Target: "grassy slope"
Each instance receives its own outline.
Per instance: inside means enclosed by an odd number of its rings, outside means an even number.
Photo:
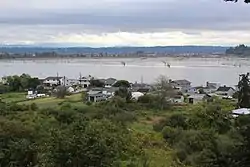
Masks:
[[[26,93],[20,92],[22,93],[12,93],[0,94],[0,99],[5,102],[19,102],[28,100],[26,98]]]
[[[37,99],[25,101],[26,102],[22,102],[18,103],[21,104],[29,105],[33,103],[37,104],[38,107],[41,108],[57,107],[60,103],[65,102],[69,102],[73,104],[78,105],[82,104],[83,105],[82,99],[82,95],[80,94],[73,94],[75,95],[67,96],[63,99],[59,99],[54,97],[44,98]]]
[[[137,121],[129,125],[129,127],[138,138],[139,142],[140,141],[148,159],[148,167],[177,167],[182,166],[174,164],[173,157],[173,151],[167,144],[162,137],[160,133],[153,131],[153,125],[157,122],[165,117],[174,113],[178,113],[189,114],[195,111],[200,111],[203,107],[201,103],[196,105],[189,105],[185,106],[175,107],[170,110],[164,111],[149,111],[138,112],[137,117]],[[53,97],[31,100],[26,101],[25,97],[25,93],[10,93],[8,94],[0,95],[0,97],[3,101],[10,102],[19,102],[19,104],[24,104],[28,105],[34,103],[36,103],[40,108],[57,107],[60,103],[65,102],[69,102],[73,106],[81,107],[85,105],[82,101],[82,94],[77,94],[65,97],[65,99],[58,99]],[[223,111],[228,111],[232,110],[235,104],[223,100],[219,102],[223,109]]]
[[[140,141],[143,143],[143,147],[145,152],[148,159],[148,166],[151,167],[173,167],[178,166],[174,163],[173,156],[173,152],[171,149],[164,140],[161,134],[162,133],[158,133],[153,130],[153,125],[160,120],[164,118],[164,116],[169,114],[170,111],[159,112],[153,111],[144,111],[142,115],[138,117],[138,120],[130,125],[131,130],[140,137]]]

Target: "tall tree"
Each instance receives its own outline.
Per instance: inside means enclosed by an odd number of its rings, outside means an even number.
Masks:
[[[238,84],[239,93],[238,98],[238,103],[239,107],[244,108],[249,108],[250,106],[250,88],[249,73],[245,74],[240,75],[240,80]]]

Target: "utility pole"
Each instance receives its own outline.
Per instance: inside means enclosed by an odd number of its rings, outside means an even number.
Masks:
[[[57,86],[60,85],[59,75],[57,71]]]
[[[81,86],[82,79],[82,76],[80,71],[79,76],[80,76],[79,80]]]
[[[143,84],[143,74],[141,77],[141,84]]]
[[[64,75],[64,88],[65,86],[66,77]]]

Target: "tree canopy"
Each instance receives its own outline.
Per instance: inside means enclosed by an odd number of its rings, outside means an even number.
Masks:
[[[18,75],[3,77],[4,85],[7,86],[8,90],[11,91],[17,92],[18,91],[23,91],[29,89],[36,89],[39,84],[40,86],[40,82],[38,78],[34,78],[27,74],[23,74],[19,76]]]
[[[245,74],[240,75],[240,79],[241,78],[238,84],[238,90],[239,88],[238,95],[238,106],[242,108],[249,108],[250,106],[250,88],[249,73]]]

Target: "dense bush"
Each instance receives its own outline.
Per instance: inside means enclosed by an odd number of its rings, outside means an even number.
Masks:
[[[111,116],[107,116],[98,107],[93,106],[76,109],[67,105],[67,103],[61,105],[61,108],[46,109],[33,111],[28,110],[31,108],[36,109],[35,105],[27,106],[26,110],[21,112],[19,110],[24,110],[21,105],[2,103],[0,105],[2,106],[1,110],[5,110],[5,114],[0,117],[0,167],[7,167],[11,166],[18,167],[26,167],[45,166],[43,167],[66,166],[74,167],[81,166],[98,166],[102,167],[111,166],[119,166],[126,161],[133,161],[134,158],[138,159],[142,155],[142,151],[133,135],[123,124],[123,127],[120,123],[132,121],[136,117],[131,113],[124,112]],[[11,109],[17,110],[14,115],[9,115],[13,112]],[[104,119],[104,117],[109,119],[111,120]],[[98,120],[95,119],[97,116]]]
[[[47,166],[63,166],[67,167],[78,166],[85,167],[93,166],[108,167],[128,158],[133,154],[140,153],[140,151],[133,143],[133,138],[125,128],[121,126],[118,126],[108,121],[101,121],[96,121],[85,122],[81,121],[73,123],[70,127],[64,130],[56,130],[50,131],[51,135],[45,148],[46,152],[43,162]]]
[[[32,128],[25,126],[22,122],[18,121],[10,121],[6,119],[1,118],[0,121],[0,166],[3,167],[15,166],[18,167],[25,167],[32,166],[30,167],[37,165],[37,156],[38,152],[35,141],[35,132]]]
[[[166,100],[161,100],[161,97],[157,95],[147,95],[139,97],[138,102],[142,106],[147,109],[152,109],[163,110],[170,109],[171,107],[171,103],[165,99]]]
[[[227,112],[222,109],[223,103],[215,102],[211,104],[203,104],[203,107],[198,110],[185,115],[177,113],[171,114],[154,125],[154,129],[157,131],[161,131],[163,137],[172,147],[176,152],[176,158],[184,164],[197,167],[208,167],[212,166],[225,167],[244,166],[248,162],[249,158],[248,149],[250,145],[250,137],[248,129],[249,125],[249,117],[241,116],[236,119],[234,118]],[[244,160],[239,155],[246,158]]]

